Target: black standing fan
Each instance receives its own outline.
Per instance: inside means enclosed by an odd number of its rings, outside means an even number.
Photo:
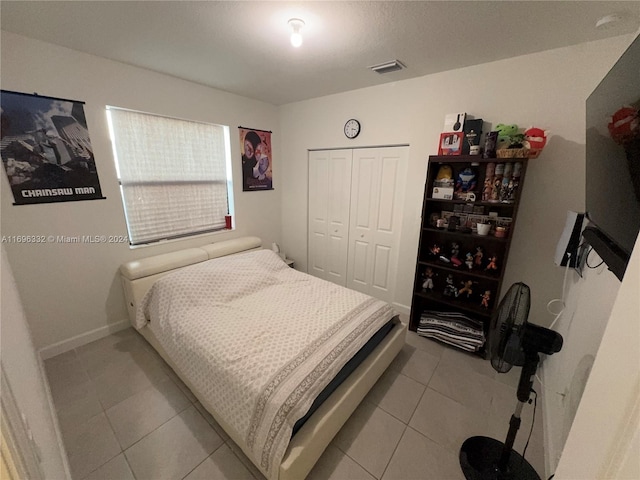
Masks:
[[[508,434],[504,443],[485,436],[476,436],[468,438],[463,444],[460,451],[460,465],[467,480],[518,480],[541,479],[531,465],[519,454],[512,449],[521,422],[520,415],[525,403],[529,401],[534,376],[540,359],[539,353],[550,355],[560,351],[563,343],[562,337],[554,331],[542,327],[527,323],[530,306],[530,288],[523,283],[516,283],[511,286],[501,301],[491,320],[489,335],[489,352],[493,368],[500,373],[507,373],[513,365],[523,366],[517,390],[518,403],[510,421]]]

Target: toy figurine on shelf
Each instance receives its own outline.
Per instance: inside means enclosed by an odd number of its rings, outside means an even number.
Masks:
[[[453,282],[453,278],[451,274],[449,274],[446,279],[446,285],[444,289],[443,295],[449,297],[454,296],[452,297],[457,297],[458,295],[458,289],[454,286]]]
[[[465,262],[469,270],[473,269],[474,262],[474,258],[471,252],[466,253]]]
[[[440,245],[434,244],[430,247],[429,252],[429,254],[432,256],[439,256],[441,249]]]
[[[491,295],[491,294],[490,290],[486,290],[481,296],[482,300],[481,301],[481,306],[488,309],[489,307],[489,302]]]
[[[491,199],[491,195],[493,188],[493,183],[495,172],[495,163],[491,162],[487,164],[486,170],[483,190],[482,195],[482,201],[487,202]]]
[[[459,267],[462,263],[458,256],[459,254],[459,245],[457,242],[453,242],[451,246],[451,254],[450,261],[455,267]]]
[[[463,283],[463,287],[458,291],[458,296],[465,294],[467,299],[472,295],[473,291],[472,289],[473,285],[473,281],[469,280],[462,282]]]
[[[477,181],[476,180],[476,173],[469,166],[459,173],[456,184],[455,189],[456,194],[456,198],[461,199],[467,199],[466,192],[473,192],[475,189]]]
[[[481,246],[477,246],[476,248],[476,252],[474,255],[474,263],[476,267],[481,267],[482,265],[483,258],[484,254],[483,248]]]
[[[500,201],[500,195],[502,184],[502,179],[500,178],[494,178],[492,188],[491,195],[489,201],[495,203]]]
[[[432,269],[428,267],[425,272],[423,277],[424,279],[422,286],[423,289],[433,291],[434,286],[433,279],[434,273]]]
[[[485,268],[485,271],[496,270],[497,270],[497,256],[494,255],[490,257],[489,262]]]
[[[490,200],[491,196],[491,193],[493,189],[493,181],[492,177],[490,178],[486,178],[484,182],[484,185],[482,195],[482,200],[486,202]]]

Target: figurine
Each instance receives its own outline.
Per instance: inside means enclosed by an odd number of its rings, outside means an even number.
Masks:
[[[486,202],[490,200],[493,187],[493,183],[495,172],[496,163],[491,162],[487,164],[485,175],[484,186],[482,194],[482,201]]]
[[[466,297],[468,298],[472,295],[473,291],[472,289],[473,281],[469,280],[462,282],[463,284],[463,288],[461,288],[456,296],[462,295],[462,294],[466,293]]]
[[[485,178],[483,190],[482,195],[482,201],[486,202],[490,200],[491,196],[493,181],[493,177],[489,177]]]
[[[502,203],[513,203],[515,200],[515,193],[518,185],[512,177],[508,183],[503,194]],[[504,183],[503,186],[504,188]]]
[[[513,166],[513,170],[511,178],[508,185],[506,203],[511,203],[515,201],[516,193],[519,185],[519,181],[521,176],[522,163],[516,161]]]
[[[453,282],[453,278],[451,274],[449,274],[446,279],[446,285],[444,290],[443,295],[448,297],[452,296],[457,297],[458,295],[458,289],[454,286]]]
[[[441,248],[439,245],[435,244],[429,250],[430,255],[434,256],[438,256],[441,250]]]
[[[422,285],[423,290],[427,290],[427,289],[432,291],[434,287],[433,279],[434,273],[432,269],[431,268],[427,268],[424,275],[424,281]]]
[[[494,178],[492,187],[490,197],[488,201],[491,202],[496,203],[500,201],[500,195],[502,184],[502,178],[498,178],[497,176]]]
[[[485,267],[485,271],[490,270],[497,270],[497,266],[496,261],[497,263],[497,257],[494,255],[490,257],[488,265]]]
[[[481,295],[482,300],[481,301],[481,306],[485,308],[489,308],[489,302],[491,294],[490,290],[486,290],[483,295]]]
[[[504,167],[503,176],[500,189],[499,196],[499,200],[504,203],[507,199],[509,182],[511,181],[512,177],[512,168],[513,168],[511,163],[506,163]]]
[[[467,167],[458,174],[456,185],[456,193],[462,193],[471,192],[475,190],[476,184],[476,173],[469,167]]]
[[[456,267],[460,266],[462,263],[458,256],[459,254],[459,244],[455,242],[453,242],[451,246],[451,253],[450,262]]]
[[[476,252],[474,255],[474,263],[477,267],[481,267],[482,265],[482,260],[484,255],[482,246],[478,246],[477,248],[476,246]]]
[[[470,271],[472,268],[473,270],[474,258],[471,252],[469,252],[466,254],[465,263]]]

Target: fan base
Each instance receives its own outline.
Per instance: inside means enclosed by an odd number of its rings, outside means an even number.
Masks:
[[[461,447],[459,458],[462,470],[467,480],[540,480],[539,476],[527,460],[518,453],[512,449],[506,471],[502,472],[498,470],[498,463],[504,448],[504,443],[488,437],[476,436],[467,439]]]

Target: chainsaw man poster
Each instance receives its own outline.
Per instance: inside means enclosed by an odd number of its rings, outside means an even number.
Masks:
[[[2,90],[0,94],[1,116],[0,153],[16,205],[100,199],[102,195],[82,102]]]

